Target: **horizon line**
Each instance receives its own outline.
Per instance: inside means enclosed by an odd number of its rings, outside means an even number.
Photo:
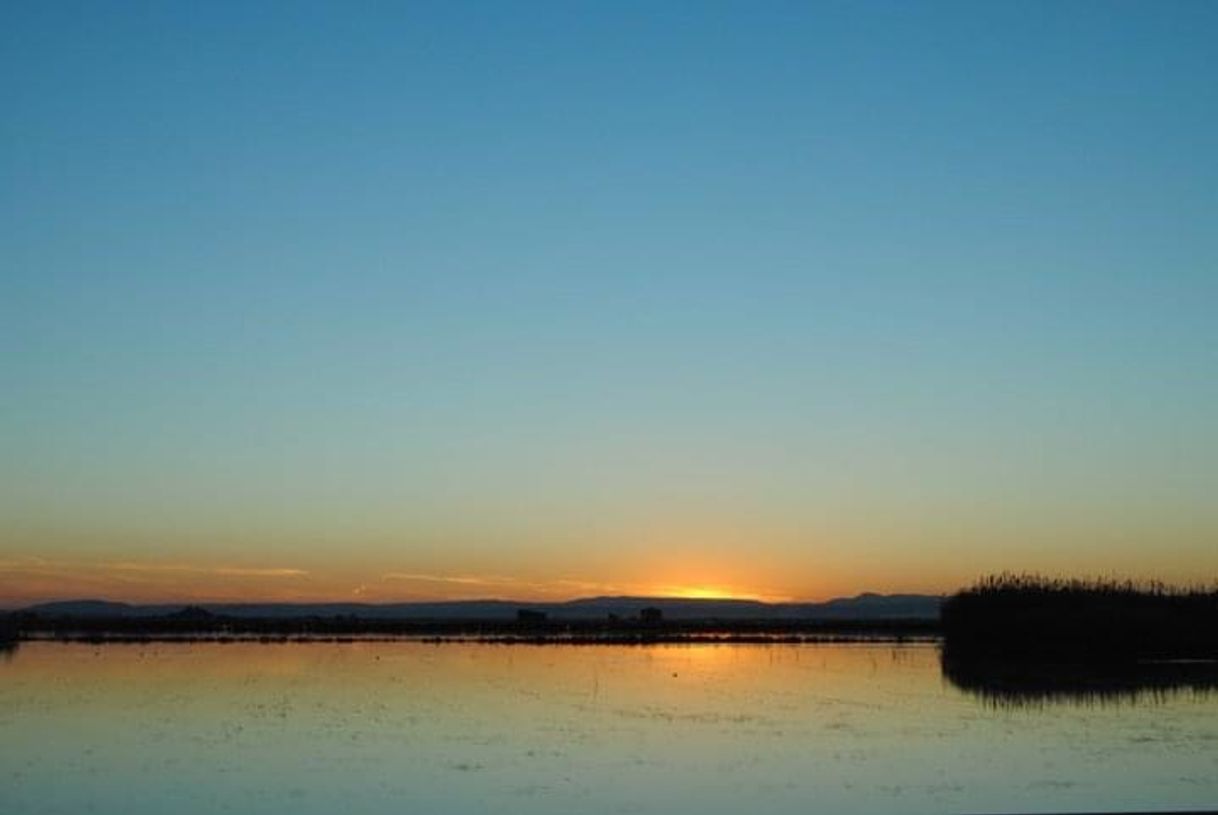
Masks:
[[[183,599],[140,601],[120,600],[94,596],[41,600],[18,605],[8,601],[0,601],[0,609],[7,611],[19,611],[40,606],[73,603],[102,603],[134,607],[167,606],[354,606],[377,607],[408,605],[448,605],[494,603],[522,605],[562,605],[598,600],[654,601],[693,603],[742,603],[770,606],[799,605],[822,605],[841,600],[851,600],[869,597],[885,598],[896,597],[944,598],[948,593],[898,592],[890,593],[863,591],[850,595],[839,595],[824,600],[804,599],[763,599],[755,597],[725,596],[717,597],[656,594],[599,594],[575,596],[565,599],[543,599],[531,600],[501,596],[493,596],[478,598],[449,598],[372,601],[350,600],[282,600],[266,599],[232,600]]]

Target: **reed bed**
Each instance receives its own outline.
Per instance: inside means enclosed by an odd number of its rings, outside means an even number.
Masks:
[[[945,600],[941,617],[945,651],[955,657],[983,656],[989,658],[1043,658],[1069,662],[1105,662],[1218,658],[1218,586],[1182,588],[1156,582],[1104,579],[1060,579],[1031,574],[1003,574],[986,577]]]

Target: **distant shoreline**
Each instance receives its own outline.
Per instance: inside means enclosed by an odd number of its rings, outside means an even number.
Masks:
[[[148,644],[337,644],[390,643],[519,645],[586,646],[705,645],[790,645],[863,644],[938,645],[942,640],[941,634],[933,633],[912,635],[896,634],[859,635],[855,634],[781,635],[726,634],[701,636],[673,634],[628,636],[556,635],[343,635],[260,635],[256,636],[210,635],[169,636],[101,635],[27,636],[12,643],[48,643],[114,645]]]
[[[163,618],[149,619],[64,618],[51,620],[29,620],[20,622],[12,638],[16,641],[50,641],[95,643],[196,642],[238,643],[415,641],[437,643],[550,644],[596,645],[671,644],[774,644],[872,642],[937,642],[940,637],[938,623],[927,620],[851,621],[691,621],[646,623],[634,622],[385,621],[381,620],[325,619],[301,620],[228,619],[194,620]]]

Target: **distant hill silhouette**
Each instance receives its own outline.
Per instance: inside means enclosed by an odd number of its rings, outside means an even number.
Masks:
[[[229,618],[274,619],[350,617],[372,620],[475,620],[502,621],[515,620],[521,607],[545,613],[550,621],[604,620],[612,614],[622,618],[637,617],[644,608],[659,608],[664,620],[681,621],[895,620],[938,620],[941,597],[912,594],[890,595],[867,593],[853,597],[835,599],[821,603],[768,603],[750,600],[702,599],[658,597],[594,597],[554,603],[523,602],[508,600],[485,600],[375,604],[343,603],[197,603],[139,605],[94,599],[53,602],[30,606],[23,611],[45,617],[162,618],[180,614],[187,608]]]

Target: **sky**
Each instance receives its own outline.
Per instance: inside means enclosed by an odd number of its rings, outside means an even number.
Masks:
[[[1177,2],[855,3],[817,2],[527,3],[4,2],[0,17],[0,606],[82,596],[127,600],[397,600],[480,597],[543,599],[626,593],[814,599],[865,592],[945,592],[1001,570],[1214,582],[1218,566],[1218,4]]]

